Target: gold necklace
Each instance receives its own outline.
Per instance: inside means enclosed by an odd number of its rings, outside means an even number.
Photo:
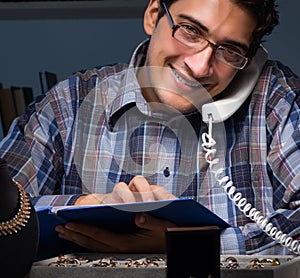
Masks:
[[[19,193],[19,208],[17,212],[14,217],[10,220],[0,223],[0,237],[3,236],[11,235],[18,232],[18,231],[22,229],[22,227],[25,227],[30,217],[30,211],[31,207],[28,196],[27,197],[26,193],[23,188],[18,182],[13,179],[13,181],[17,186]]]

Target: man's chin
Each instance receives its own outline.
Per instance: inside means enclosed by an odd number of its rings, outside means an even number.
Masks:
[[[173,96],[172,98],[171,96],[167,99],[162,100],[162,103],[170,107],[178,113],[187,114],[185,113],[190,113],[196,110],[198,105],[184,98],[180,97]]]

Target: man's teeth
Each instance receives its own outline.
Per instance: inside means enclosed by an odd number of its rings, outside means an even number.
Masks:
[[[195,88],[200,86],[200,84],[198,83],[191,82],[187,80],[182,78],[176,71],[173,71],[175,75],[178,80],[186,85],[191,87],[195,87]]]

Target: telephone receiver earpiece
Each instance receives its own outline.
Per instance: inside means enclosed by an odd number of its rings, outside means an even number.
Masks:
[[[266,49],[262,46],[260,46],[256,54],[252,59],[245,69],[239,71],[224,92],[224,98],[218,100],[211,103],[204,104],[202,107],[202,116],[204,122],[208,123],[209,117],[213,117],[212,118],[213,123],[218,123],[222,122],[226,120],[236,112],[249,96],[253,90],[256,84],[259,77],[261,71],[268,57],[268,53]]]

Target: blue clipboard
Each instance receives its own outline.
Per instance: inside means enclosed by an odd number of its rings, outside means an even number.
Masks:
[[[122,233],[135,231],[137,227],[134,222],[135,214],[139,212],[143,212],[155,217],[168,220],[174,223],[178,226],[184,227],[203,226],[217,226],[222,229],[230,226],[228,223],[199,203],[192,199],[177,199],[172,201],[167,200],[147,202],[107,205],[85,206],[47,207],[36,207],[39,223],[39,246],[36,260],[44,259],[67,253],[78,252],[86,252],[89,250],[85,250],[71,242],[58,238],[57,233],[54,229],[56,225],[66,223],[70,221],[75,221],[82,222]]]

